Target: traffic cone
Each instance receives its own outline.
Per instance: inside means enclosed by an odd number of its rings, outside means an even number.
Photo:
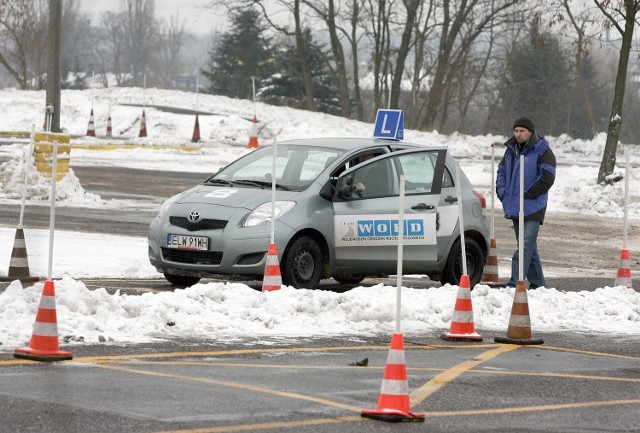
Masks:
[[[145,114],[145,110],[143,108],[143,111],[140,123],[140,128],[139,137],[147,137],[146,118]]]
[[[514,301],[512,307],[510,319],[506,337],[495,337],[494,340],[496,343],[500,343],[524,345],[534,345],[543,344],[543,339],[533,339],[532,336],[527,297],[526,283],[522,280],[519,280],[514,295]]]
[[[14,357],[18,358],[49,362],[56,361],[68,360],[72,359],[72,353],[59,350],[56,308],[55,301],[55,290],[53,281],[45,280],[44,286],[29,346],[15,350]]]
[[[629,253],[628,249],[621,249],[621,255],[620,262],[615,281],[615,286],[625,286],[628,288],[633,288],[633,285],[631,275],[630,262],[629,257]]]
[[[258,148],[259,146],[258,140],[257,119],[255,114],[253,118],[252,124],[249,141],[247,147],[250,148]]]
[[[490,246],[489,255],[484,270],[481,280],[484,283],[499,284],[498,261],[496,253],[496,241],[493,237],[490,241]]]
[[[192,137],[191,142],[199,142],[201,138],[200,135],[199,122],[198,113],[196,113],[194,130],[193,133]]]
[[[0,277],[0,280],[7,281],[19,280],[22,282],[34,282],[40,279],[37,277],[30,276],[27,253],[24,233],[22,228],[16,229],[16,233],[7,277]]]
[[[449,332],[441,334],[442,340],[455,341],[476,341],[481,342],[484,338],[475,332],[474,325],[472,302],[470,294],[470,283],[468,275],[461,275],[457,296]]]
[[[111,116],[109,116],[107,121],[106,136],[108,138],[112,138],[112,125]]]
[[[392,337],[377,407],[375,410],[361,410],[361,416],[383,421],[396,422],[424,422],[425,413],[415,413],[410,411],[410,405],[403,339],[402,333],[394,333]]]
[[[88,125],[88,127],[86,135],[95,137],[96,136],[95,131],[94,119],[93,108],[92,108],[90,113],[90,117]]]
[[[276,244],[270,243],[268,247],[268,253],[267,253],[265,269],[262,287],[262,292],[269,291],[280,290],[282,285],[281,274],[278,259]]]

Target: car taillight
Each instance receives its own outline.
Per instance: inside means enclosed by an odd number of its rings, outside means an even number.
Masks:
[[[474,195],[480,200],[481,206],[484,209],[486,209],[486,200],[484,196],[481,192],[474,190],[473,191]]]

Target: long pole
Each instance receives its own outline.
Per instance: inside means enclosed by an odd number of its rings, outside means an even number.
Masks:
[[[271,218],[271,224],[270,243],[273,244],[275,243],[275,219],[276,221],[275,212],[276,190],[276,169],[277,147],[277,142],[274,136],[273,148],[272,169],[272,183]]]
[[[257,114],[256,111],[256,96],[255,83],[255,77],[252,77],[252,81],[253,97],[254,119],[255,118]]]
[[[519,281],[524,281],[523,265],[524,259],[524,191],[524,155],[520,155],[520,184],[519,219]]]
[[[35,124],[32,124],[30,143],[28,148],[28,152],[26,156],[25,167],[24,179],[22,195],[21,208],[18,228],[21,229],[23,226],[23,219],[26,202],[27,186],[31,165],[31,156],[33,152],[34,144]]]
[[[494,210],[495,194],[495,143],[492,143],[491,146],[491,205],[491,213],[490,224],[491,222],[490,231],[490,240],[495,238],[495,214]]]
[[[625,147],[625,185],[624,208],[624,221],[623,244],[623,249],[628,249],[628,207],[629,185],[629,168],[630,160],[629,149]]]
[[[459,218],[460,241],[461,245],[461,250],[463,271],[463,275],[467,275],[466,250],[466,246],[464,230],[463,203],[461,191],[460,178],[460,170],[459,163],[460,162],[456,161],[456,189],[458,206]]]
[[[401,334],[401,309],[402,305],[401,300],[402,278],[403,268],[403,252],[404,230],[404,217],[405,195],[405,179],[404,175],[400,175],[400,188],[399,205],[398,228],[398,248],[397,271],[397,288],[396,311],[396,333]]]
[[[53,146],[52,175],[51,179],[50,208],[50,222],[49,245],[48,270],[47,275],[48,280],[52,280],[52,267],[53,249],[54,237],[55,215],[56,190],[57,174],[57,163],[58,145],[58,141],[54,139]]]

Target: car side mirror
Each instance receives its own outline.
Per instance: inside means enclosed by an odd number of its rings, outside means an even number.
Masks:
[[[354,175],[350,174],[339,178],[337,183],[335,197],[339,200],[351,200],[351,192],[353,180],[353,176]]]

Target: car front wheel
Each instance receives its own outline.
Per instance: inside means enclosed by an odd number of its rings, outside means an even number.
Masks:
[[[299,288],[316,289],[319,285],[322,276],[323,266],[323,254],[321,248],[313,238],[307,236],[303,236],[296,239],[287,249],[283,258],[282,269],[283,284]]]
[[[473,289],[475,285],[479,283],[482,277],[484,266],[484,257],[481,249],[475,240],[469,238],[465,240],[467,272],[470,280],[470,288]],[[441,276],[441,283],[444,284],[458,285],[463,272],[462,255],[460,239],[458,239],[453,246],[448,257],[447,262]]]
[[[201,278],[200,277],[184,276],[165,273],[163,275],[168,282],[178,287],[188,287],[193,285],[199,282]]]

